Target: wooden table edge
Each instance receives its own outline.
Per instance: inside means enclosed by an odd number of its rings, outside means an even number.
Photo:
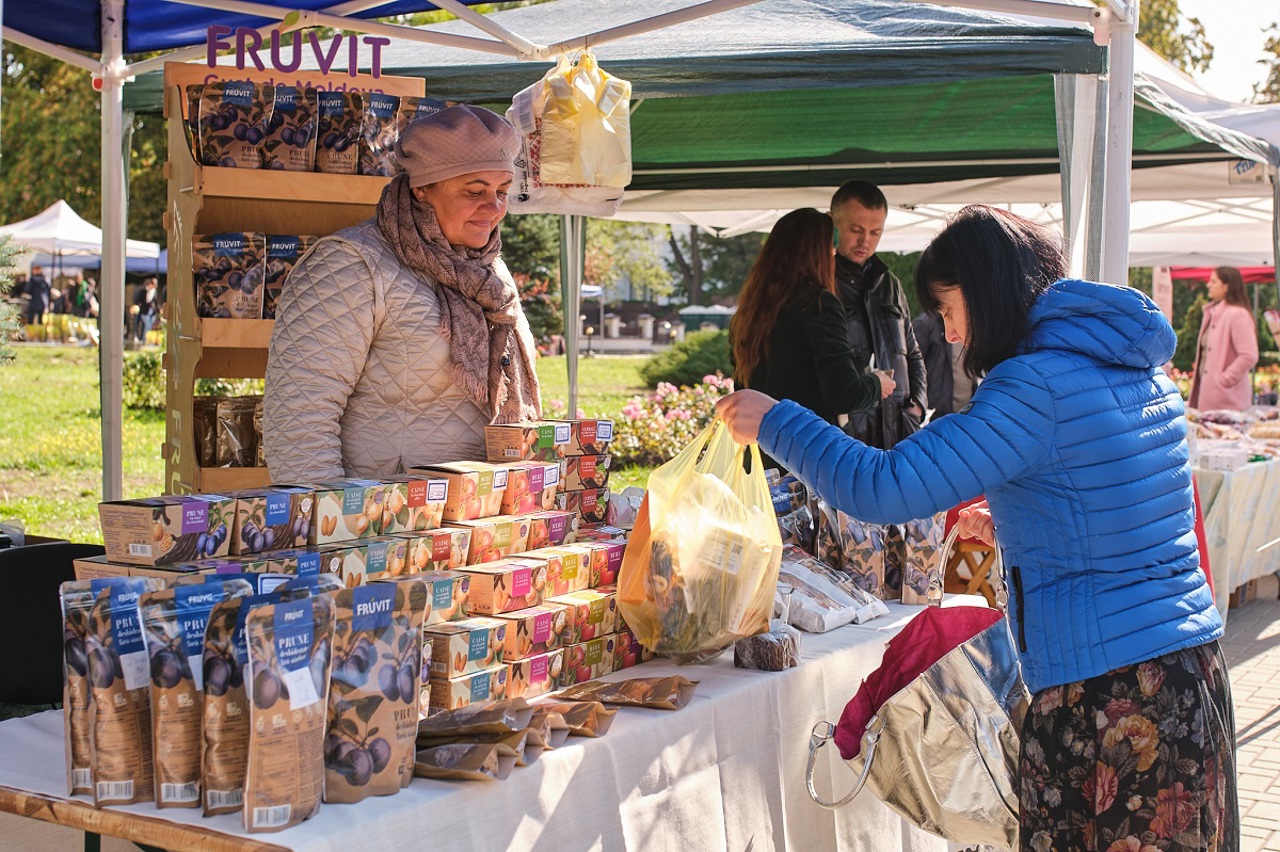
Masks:
[[[94,833],[158,847],[173,852],[290,852],[287,848],[251,838],[240,837],[171,821],[160,817],[96,808],[88,803],[58,798],[40,793],[0,785],[0,811]]]

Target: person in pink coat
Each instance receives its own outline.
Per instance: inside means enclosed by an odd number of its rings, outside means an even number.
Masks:
[[[1208,281],[1209,304],[1204,309],[1189,406],[1203,410],[1233,409],[1242,410],[1252,405],[1251,372],[1259,358],[1256,329],[1240,271],[1233,267],[1224,266],[1215,268]]]

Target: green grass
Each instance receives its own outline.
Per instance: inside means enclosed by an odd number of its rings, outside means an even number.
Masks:
[[[21,519],[28,533],[85,542],[101,542],[97,508],[102,488],[101,433],[97,350],[89,348],[18,346],[16,361],[0,368],[0,520]],[[124,496],[141,497],[159,494],[163,488],[164,466],[161,451],[165,435],[164,413],[125,410],[123,424]],[[605,357],[579,360],[580,407],[589,415],[616,416],[630,396],[645,392],[638,375],[643,356]],[[567,399],[567,378],[564,357],[540,359],[539,371],[545,402]],[[617,491],[628,485],[645,485],[649,468],[615,470],[610,483]]]

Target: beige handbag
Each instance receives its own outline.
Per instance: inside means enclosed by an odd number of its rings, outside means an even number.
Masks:
[[[846,708],[838,725],[821,721],[812,732],[806,781],[809,793],[817,804],[833,809],[848,803],[866,786],[889,807],[919,828],[954,842],[1018,848],[1018,764],[1020,731],[1030,698],[1020,672],[1019,661],[1005,615],[985,607],[941,607],[943,570],[957,535],[954,529],[946,540],[929,582],[930,603],[889,643],[881,667],[867,679]],[[813,777],[818,751],[833,739],[858,777],[854,789],[836,803],[824,800],[815,789]]]

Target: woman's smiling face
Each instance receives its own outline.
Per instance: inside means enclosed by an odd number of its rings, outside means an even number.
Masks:
[[[479,249],[484,247],[507,211],[508,193],[513,177],[510,171],[485,171],[466,174],[414,189],[414,193],[419,201],[431,204],[444,237],[452,245]]]

